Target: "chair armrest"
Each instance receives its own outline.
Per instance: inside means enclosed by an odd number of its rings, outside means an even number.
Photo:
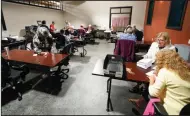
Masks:
[[[158,112],[158,115],[168,115],[168,114],[163,106],[160,102],[157,102],[153,103],[153,104],[156,111],[157,114]]]

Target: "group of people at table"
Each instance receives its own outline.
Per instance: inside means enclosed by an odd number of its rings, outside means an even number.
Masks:
[[[185,105],[190,103],[190,67],[186,61],[182,58],[180,56],[177,52],[175,46],[172,45],[171,42],[170,38],[167,32],[161,32],[156,36],[156,41],[152,43],[146,55],[144,55],[144,59],[149,58],[147,59],[152,59],[152,63],[156,64],[156,69],[153,75],[149,76],[148,75],[149,81],[149,83],[148,92],[151,96],[159,98],[162,102],[164,107],[169,115],[179,115],[181,110]],[[60,30],[59,34],[54,33],[56,30],[53,21],[49,28],[46,24],[46,21],[42,21],[42,23],[38,28],[36,33],[33,39],[34,50],[36,51],[41,50],[39,46],[40,46],[40,44],[44,42],[48,46],[53,44],[53,38],[56,37],[60,39],[55,41],[61,41],[62,44],[78,35],[76,33],[73,26],[70,25],[70,23],[66,22],[66,26],[65,28]],[[140,30],[136,29],[136,26],[130,27],[132,26],[128,26],[124,32],[124,33],[117,36],[121,39],[125,39],[126,38],[130,40],[137,41],[137,36],[139,36],[139,31]],[[93,29],[91,25],[89,25],[87,30],[86,31],[83,25],[82,26],[81,24],[80,29],[82,33],[90,33]],[[140,105],[144,99],[140,98],[141,99],[130,99],[129,101],[136,104],[137,107],[140,107]],[[130,88],[130,92],[135,92],[135,93],[140,91],[140,87],[143,83],[137,83],[137,85],[131,89]],[[51,49],[48,50],[51,51]]]
[[[159,32],[156,38],[156,41],[152,43],[149,49],[147,54],[142,57],[145,59],[152,59],[152,63],[154,63],[156,67],[156,68],[153,74],[148,76],[149,80],[149,85],[146,94],[149,94],[150,96],[159,98],[164,107],[166,111],[169,115],[179,115],[182,108],[188,104],[190,104],[190,65],[181,57],[180,56],[176,50],[175,46],[171,44],[171,41],[168,33],[166,32]],[[140,108],[144,102],[146,100],[142,97],[138,99],[130,99],[128,100],[134,104],[135,104],[136,108]],[[137,85],[129,90],[129,91],[133,93],[137,93],[141,92],[141,87],[145,84],[141,83],[137,83]],[[127,31],[128,34],[123,36],[129,36],[127,37],[123,37],[131,40],[136,41],[136,37],[135,36],[132,32],[131,28],[128,28]],[[120,35],[121,40],[123,35]]]
[[[48,48],[46,49],[44,50],[49,52],[53,52],[53,50],[58,49],[62,46],[65,46],[65,44],[69,43],[71,39],[78,38],[85,36],[91,33],[93,29],[91,25],[90,24],[86,30],[82,24],[80,25],[80,29],[76,30],[74,30],[74,26],[70,25],[70,23],[66,21],[66,26],[58,32],[56,28],[55,27],[55,22],[53,21],[51,25],[48,27],[45,20],[43,20],[41,25],[39,25],[35,34],[33,38],[33,43],[32,43],[34,51],[45,51],[43,50],[39,48],[45,47],[43,48]],[[28,47],[28,48],[32,48],[32,47]],[[55,43],[57,44],[52,44]],[[57,42],[54,42],[55,41]]]

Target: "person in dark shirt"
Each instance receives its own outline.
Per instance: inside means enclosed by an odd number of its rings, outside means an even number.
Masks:
[[[65,46],[66,39],[64,35],[64,30],[60,30],[60,33],[57,34],[56,44],[56,48],[59,49],[64,46]]]
[[[135,34],[137,38],[136,37],[137,41],[142,41],[143,36],[143,32],[138,30],[135,25],[134,25],[132,29],[133,29],[133,33]]]

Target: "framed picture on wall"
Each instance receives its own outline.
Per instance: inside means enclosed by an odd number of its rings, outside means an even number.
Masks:
[[[185,15],[186,8],[187,6],[188,0],[172,0],[170,6],[169,14],[166,28],[170,29],[181,30],[182,30],[183,22]]]

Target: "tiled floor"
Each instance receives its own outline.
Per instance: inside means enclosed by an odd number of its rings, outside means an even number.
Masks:
[[[41,114],[46,115],[72,115],[70,114],[77,115],[75,114],[82,115],[88,115],[86,114],[93,115],[97,114],[108,115],[115,115],[119,114],[126,115],[133,115],[132,110],[131,112],[132,104],[128,100],[128,98],[138,98],[139,95],[128,93],[128,89],[135,84],[134,83],[123,81],[117,80],[113,80],[112,87],[112,92],[111,97],[114,110],[113,112],[107,112],[106,109],[107,98],[106,85],[108,78],[104,77],[96,76],[91,74],[93,70],[94,66],[96,62],[99,58],[104,58],[108,54],[113,54],[114,45],[113,43],[109,43],[104,40],[95,40],[101,43],[98,45],[88,45],[84,47],[88,51],[87,56],[83,57],[79,57],[79,53],[75,53],[75,55],[71,58],[69,66],[70,70],[69,74],[70,76],[62,85],[62,89],[58,95],[53,95],[35,90],[31,90],[24,94],[22,101],[14,100],[10,102],[2,107],[2,114],[7,115],[11,114],[12,115],[19,115],[23,114],[28,115],[32,114],[33,115]]]

